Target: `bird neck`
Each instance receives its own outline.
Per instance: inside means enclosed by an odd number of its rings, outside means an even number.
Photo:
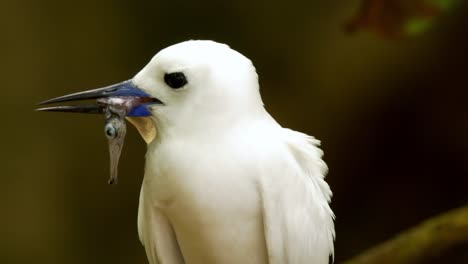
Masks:
[[[275,122],[262,105],[261,108],[249,109],[251,111],[218,114],[208,115],[197,115],[193,114],[188,116],[179,116],[179,118],[170,119],[157,117],[153,117],[154,122],[157,132],[156,141],[162,142],[168,139],[187,140],[185,139],[204,140],[214,141],[217,139],[222,137],[232,131],[240,128],[243,129],[247,129],[254,126],[260,122]]]

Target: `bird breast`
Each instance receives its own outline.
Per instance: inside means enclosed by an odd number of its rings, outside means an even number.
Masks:
[[[179,141],[152,144],[148,149],[144,185],[146,199],[151,199],[152,203],[167,216],[177,235],[177,239],[185,255],[191,255],[190,259],[201,259],[208,261],[204,256],[196,256],[201,252],[216,252],[217,256],[213,255],[211,261],[200,263],[227,263],[222,256],[233,256],[232,251],[239,251],[238,256],[245,256],[245,252],[252,251],[251,256],[256,263],[263,263],[266,257],[266,248],[263,233],[263,226],[261,214],[260,194],[258,190],[257,179],[258,174],[252,161],[253,152],[246,155],[245,148],[238,144],[212,142],[206,143],[177,140]]]

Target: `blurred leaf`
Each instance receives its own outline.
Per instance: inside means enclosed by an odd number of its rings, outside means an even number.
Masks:
[[[429,2],[431,2],[436,5],[443,10],[447,10],[453,7],[457,4],[461,2],[461,0],[432,0]]]
[[[417,19],[412,19],[410,20],[406,23],[404,31],[409,35],[415,35],[423,32],[427,30],[432,24],[432,20],[415,18]]]
[[[434,19],[445,11],[449,10],[461,1],[459,0],[378,0],[363,0],[361,4],[357,15],[346,24],[346,30],[352,33],[361,30],[366,30],[374,32],[383,37],[388,38],[392,38],[407,35],[415,35],[426,31],[433,23]]]

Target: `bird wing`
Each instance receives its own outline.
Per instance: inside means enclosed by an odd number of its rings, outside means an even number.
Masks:
[[[174,231],[167,217],[155,206],[151,203],[151,199],[147,199],[145,196],[145,184],[143,184],[140,195],[138,218],[138,231],[140,240],[145,248],[149,264],[180,263],[184,263],[183,257],[176,239]]]
[[[333,255],[333,242],[335,234],[333,220],[334,216],[328,204],[332,194],[328,184],[323,180],[328,168],[321,158],[323,153],[318,147],[320,142],[314,138],[304,134],[287,129],[282,129],[281,136],[285,144],[287,155],[278,155],[266,170],[260,184],[263,210],[263,221],[269,260],[269,264],[299,264],[303,263],[322,264],[328,263],[330,255]]]

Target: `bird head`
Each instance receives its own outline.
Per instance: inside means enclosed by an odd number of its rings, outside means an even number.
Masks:
[[[97,99],[98,105],[53,106],[37,109],[43,111],[90,113],[103,113],[104,105],[117,101],[126,106],[126,116],[138,129],[148,143],[154,138],[152,125],[156,128],[158,134],[173,133],[188,133],[201,132],[234,123],[263,110],[263,104],[259,93],[258,78],[254,67],[250,60],[238,52],[226,45],[211,41],[193,40],[180,43],[164,49],[157,53],[146,66],[131,79],[121,83],[98,89],[71,94],[44,101],[40,105],[90,99]]]

